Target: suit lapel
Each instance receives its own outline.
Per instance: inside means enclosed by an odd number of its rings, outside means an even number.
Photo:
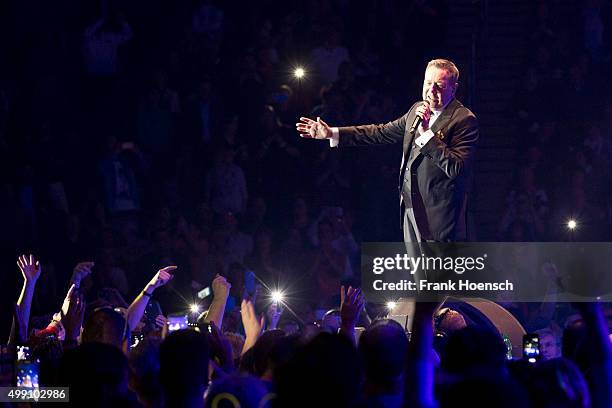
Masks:
[[[446,127],[446,126],[452,118],[454,113],[461,105],[457,99],[453,99],[442,112],[439,117],[431,127],[432,132],[437,135],[440,130]]]
[[[409,151],[410,147],[413,143],[415,135],[417,132],[417,130],[409,134],[408,123],[407,121],[406,133],[407,135],[408,136],[404,137],[403,150],[403,155],[405,156]],[[414,115],[411,116],[413,117],[409,118],[410,122],[409,121],[410,125],[414,119]]]

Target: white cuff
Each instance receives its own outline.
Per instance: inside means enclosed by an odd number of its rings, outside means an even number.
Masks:
[[[339,143],[339,129],[336,127],[332,127],[331,129],[332,133],[332,137],[329,139],[330,143],[330,147],[337,147]]]
[[[420,134],[415,140],[416,145],[421,148],[433,137],[434,137],[434,133],[429,128],[428,130],[423,132],[421,127],[420,126],[418,130]]]

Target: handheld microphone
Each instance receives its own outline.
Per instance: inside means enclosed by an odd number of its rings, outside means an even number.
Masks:
[[[415,116],[415,117],[409,131],[409,133],[413,133],[416,129],[421,123],[422,122],[422,118],[418,116]],[[427,101],[423,101],[423,104],[429,106],[429,102]]]

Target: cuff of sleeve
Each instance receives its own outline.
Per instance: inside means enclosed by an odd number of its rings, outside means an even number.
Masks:
[[[337,127],[333,127],[331,128],[332,132],[332,136],[330,139],[330,147],[337,147],[339,143],[339,130]]]
[[[35,332],[36,337],[43,337],[49,335],[55,335],[58,339],[63,340],[65,337],[65,331],[63,326],[61,322],[59,313],[56,313],[51,321],[46,328]]]
[[[419,128],[420,136],[415,139],[415,142],[418,147],[423,147],[433,136],[434,138],[434,133],[429,129],[426,131],[421,133],[421,131]]]

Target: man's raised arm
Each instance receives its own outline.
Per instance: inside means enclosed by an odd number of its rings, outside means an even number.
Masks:
[[[399,142],[403,140],[406,129],[408,113],[393,121],[384,124],[343,127],[331,127],[318,116],[316,121],[305,117],[300,117],[300,122],[296,123],[296,130],[299,132],[301,137],[316,139],[326,139],[330,140],[330,146],[335,147],[341,144],[344,146],[351,146],[375,144],[391,144]]]

